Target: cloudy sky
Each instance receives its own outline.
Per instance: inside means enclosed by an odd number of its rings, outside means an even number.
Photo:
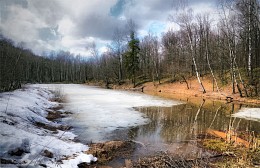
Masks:
[[[176,25],[169,21],[169,15],[174,15],[178,0],[0,0],[0,32],[1,34],[17,43],[23,42],[24,47],[29,48],[37,54],[41,54],[53,50],[67,50],[75,54],[80,54],[87,57],[89,54],[85,47],[90,43],[95,41],[100,52],[106,51],[106,46],[111,42],[115,28],[124,28],[128,19],[132,19],[136,23],[138,36],[141,38],[150,32],[158,36],[170,29],[177,29]],[[195,13],[208,12],[212,14],[216,12],[216,0],[189,0],[188,3]]]

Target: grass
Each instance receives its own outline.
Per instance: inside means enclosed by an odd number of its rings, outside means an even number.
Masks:
[[[215,165],[213,166],[226,168],[227,167],[233,168],[244,167],[255,167],[260,166],[260,147],[258,143],[258,145],[255,149],[251,149],[239,146],[235,146],[232,144],[227,143],[223,140],[219,139],[208,139],[203,141],[203,146],[207,149],[223,154],[230,154],[230,156],[226,156],[219,160],[217,160],[212,164]],[[260,138],[256,139],[260,142]]]
[[[210,140],[205,140],[203,143],[203,144],[206,148],[211,150],[214,151],[221,153],[229,150],[230,146],[225,142],[219,139],[208,139]]]

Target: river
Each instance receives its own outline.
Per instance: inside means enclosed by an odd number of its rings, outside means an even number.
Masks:
[[[233,114],[244,108],[255,108],[257,106],[237,104],[207,100],[196,100],[200,103],[187,102],[170,99],[164,99],[157,97],[146,95],[142,93],[135,93],[126,91],[110,90],[96,87],[81,85],[63,84],[65,85],[56,85],[55,88],[59,88],[66,96],[67,103],[64,104],[65,109],[74,113],[71,117],[63,119],[63,121],[73,126],[73,132],[78,135],[77,139],[84,143],[95,142],[102,142],[110,140],[132,140],[143,143],[146,147],[136,151],[136,155],[146,155],[158,151],[164,151],[168,150],[175,151],[182,155],[198,155],[198,153],[203,153],[202,149],[198,147],[195,140],[201,136],[204,136],[208,129],[223,131],[231,130],[238,133],[243,132],[254,133],[256,136],[260,134],[260,122],[232,117]]]

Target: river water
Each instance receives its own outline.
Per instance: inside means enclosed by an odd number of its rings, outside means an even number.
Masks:
[[[77,139],[84,143],[95,142],[101,142],[109,140],[132,140],[139,142],[146,147],[136,150],[136,156],[145,155],[160,151],[169,151],[178,153],[180,155],[190,156],[198,155],[205,152],[196,143],[196,139],[206,134],[208,129],[211,129],[224,132],[230,130],[240,133],[241,132],[254,133],[256,136],[260,134],[260,121],[254,121],[232,117],[233,114],[244,108],[255,108],[257,106],[236,104],[207,100],[196,99],[196,103],[169,99],[168,100],[139,93],[103,89],[95,87],[80,85],[57,85],[62,91],[66,95],[68,103],[65,104],[65,109],[74,113],[70,118],[65,118],[65,122],[73,126],[73,132],[78,135]]]
[[[62,120],[67,124],[72,125],[73,131],[78,137],[80,141],[85,143],[90,142],[101,142],[109,140],[112,138],[121,138],[112,136],[115,131],[120,130],[124,130],[131,128],[135,128],[141,125],[145,125],[151,122],[151,119],[144,113],[140,112],[138,108],[155,106],[162,107],[171,107],[179,104],[183,104],[184,102],[172,100],[168,100],[157,97],[146,95],[147,94],[129,92],[125,91],[111,90],[95,87],[83,85],[69,84],[58,84],[56,85],[48,85],[51,89],[56,90],[60,90],[61,93],[65,95],[66,101],[64,105],[64,109],[73,113],[74,114],[69,117]]]

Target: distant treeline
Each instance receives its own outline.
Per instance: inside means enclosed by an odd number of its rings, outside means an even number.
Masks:
[[[68,52],[61,51],[57,53],[50,54],[48,57],[44,57],[38,56],[34,54],[29,50],[14,46],[12,41],[2,38],[0,41],[0,68],[1,72],[0,77],[0,90],[1,92],[15,89],[20,88],[22,84],[29,83],[42,83],[65,82],[69,82],[82,83],[87,80],[87,75],[88,69],[82,57],[73,55]]]
[[[149,81],[160,83],[161,79],[166,79],[170,82],[180,80],[187,83],[187,88],[190,87],[186,80],[191,77],[196,77],[202,88],[204,93],[208,92],[203,85],[203,75],[211,76],[215,87],[215,91],[219,91],[219,87],[231,83],[233,87],[232,93],[238,93],[242,96],[260,96],[260,90],[260,8],[258,0],[239,0],[237,1],[226,1],[219,5],[219,19],[213,22],[209,14],[202,14],[194,16],[192,10],[186,8],[174,15],[170,17],[173,22],[179,25],[179,30],[170,30],[162,35],[160,39],[153,34],[149,34],[141,39],[136,39],[135,23],[131,20],[127,23],[126,28],[119,29],[115,29],[112,41],[107,52],[100,54],[97,49],[94,43],[86,48],[92,53],[91,58],[85,59],[79,56],[75,56],[68,52],[61,51],[56,53],[48,54],[48,57],[40,57],[27,50],[20,47],[16,47],[9,41],[3,38],[1,41],[1,46],[0,50],[1,58],[0,66],[1,70],[1,76],[0,91],[5,91],[19,88],[22,83],[47,82],[73,82],[102,81],[108,85],[111,83],[121,84],[127,81],[132,81],[134,86]]]

